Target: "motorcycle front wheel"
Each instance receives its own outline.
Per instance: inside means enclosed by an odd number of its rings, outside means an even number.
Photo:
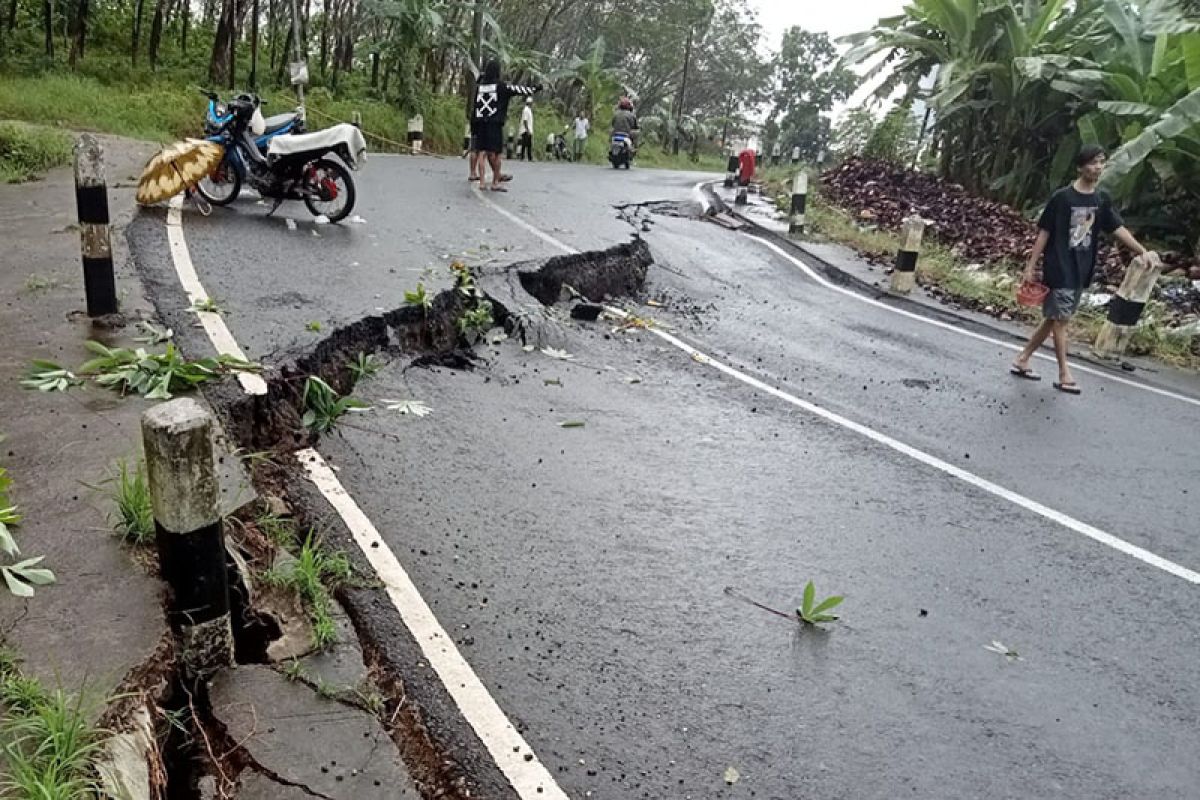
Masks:
[[[349,214],[354,206],[356,198],[355,186],[349,171],[339,162],[323,158],[309,165],[308,183],[311,190],[316,192],[317,196],[307,195],[303,199],[310,212],[315,216],[324,216],[332,223],[339,222]]]
[[[228,205],[238,198],[241,187],[241,176],[237,169],[226,161],[222,161],[213,174],[202,179],[196,185],[196,189],[203,198],[213,205],[220,206]]]

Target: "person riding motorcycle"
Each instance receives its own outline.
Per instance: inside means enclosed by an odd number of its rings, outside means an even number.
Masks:
[[[621,97],[612,120],[612,135],[623,134],[629,136],[633,152],[637,150],[639,134],[639,127],[637,118],[633,110],[632,101],[627,97]]]

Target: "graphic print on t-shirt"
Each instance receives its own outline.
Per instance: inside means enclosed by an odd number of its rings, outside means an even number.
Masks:
[[[498,110],[498,84],[484,84],[478,86],[475,104],[475,118],[481,120],[488,120],[495,116]]]
[[[1093,206],[1072,206],[1071,211],[1071,216],[1069,246],[1072,249],[1091,249],[1092,239],[1097,208]]]

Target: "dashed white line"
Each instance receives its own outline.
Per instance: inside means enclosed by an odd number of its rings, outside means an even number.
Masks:
[[[1200,584],[1200,573],[1169,560],[1107,532],[986,479],[880,432],[783,391],[711,357],[664,330],[652,327],[648,331],[678,348],[700,363],[707,365],[739,381],[836,425],[847,429],[906,456],[1115,550],[1194,584]],[[483,197],[484,202],[527,230],[536,230],[528,223]],[[537,231],[540,237],[567,253],[578,253],[576,249],[541,231]],[[821,283],[839,291],[849,291],[828,283],[811,272],[805,264],[800,266]],[[791,258],[774,244],[750,236],[786,257]],[[961,333],[970,333],[942,323],[937,323]],[[889,310],[910,313],[871,301]],[[618,309],[609,309],[615,313],[625,314]]]
[[[314,449],[297,451],[296,456],[312,481],[341,517],[384,586],[389,597],[430,665],[437,674],[465,718],[522,800],[566,800],[567,796],[503,712],[422,597],[406,571],[369,519],[342,485],[333,471]]]
[[[173,263],[181,284],[193,305],[206,302],[209,298],[198,277],[183,233],[181,209],[183,197],[177,196],[170,201],[167,217],[167,232],[169,248]],[[247,361],[245,354],[237,343],[221,315],[211,311],[195,311],[217,353]],[[255,373],[239,371],[236,376],[246,394],[267,395],[268,387],[262,376]]]

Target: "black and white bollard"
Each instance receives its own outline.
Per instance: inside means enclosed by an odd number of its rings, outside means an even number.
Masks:
[[[1098,358],[1111,359],[1119,358],[1124,352],[1134,332],[1161,272],[1162,264],[1157,254],[1149,253],[1134,259],[1129,265],[1122,283],[1116,294],[1108,303],[1108,316],[1091,349]]]
[[[795,177],[792,188],[789,227],[789,235],[803,234],[805,226],[806,203],[808,186],[808,174],[802,170]]]
[[[792,149],[791,154],[791,162],[793,166],[799,165],[801,153],[800,148],[797,146]]]
[[[464,130],[462,149],[464,158],[473,150],[471,139],[471,129],[469,123]]]
[[[916,284],[916,271],[923,234],[928,222],[918,215],[911,215],[902,220],[901,233],[901,246],[897,253],[895,265],[891,278],[890,291],[897,294],[909,294]]]
[[[90,318],[116,313],[118,308],[109,225],[109,213],[102,147],[94,136],[84,133],[77,141],[74,147],[75,190],[80,231],[87,313]]]
[[[742,186],[738,188],[734,203],[739,206],[748,204],[748,187]]]
[[[407,127],[407,138],[411,150],[411,154],[416,155],[421,153],[423,144],[423,116],[419,114],[408,120]]]
[[[352,125],[360,130],[362,129],[362,117],[361,112],[356,110],[352,112],[352,119],[351,121]]]
[[[724,183],[724,188],[730,188],[734,186],[736,182],[739,169],[739,162],[738,157],[734,154],[730,154],[727,163],[727,172]]]
[[[507,136],[505,151],[505,157],[509,160],[513,160],[515,151],[514,136],[511,132]]]
[[[179,656],[187,674],[194,678],[207,678],[219,668],[233,664],[233,646],[225,550],[218,502],[219,490],[212,446],[212,416],[193,398],[180,398],[155,406],[142,414],[142,435],[155,523],[161,575],[170,589],[168,616],[178,644]]]

